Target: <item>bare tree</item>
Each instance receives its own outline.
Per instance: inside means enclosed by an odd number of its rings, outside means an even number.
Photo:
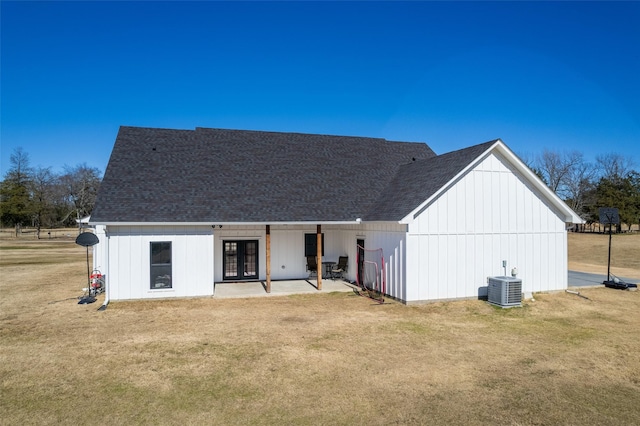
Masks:
[[[596,162],[600,171],[600,177],[608,179],[622,178],[626,178],[629,173],[633,171],[633,160],[629,157],[614,153],[607,154],[596,156]]]
[[[585,162],[580,162],[570,169],[564,183],[566,195],[566,201],[572,209],[580,215],[583,219],[587,220],[589,216],[588,208],[593,202],[592,192],[595,186],[594,181],[596,174],[596,169],[593,164]]]
[[[94,206],[97,193],[101,180],[99,169],[89,167],[85,164],[81,164],[73,168],[69,167],[65,167],[65,172],[60,178],[60,182],[64,189],[70,205],[72,209],[69,213],[75,213],[78,224],[80,227],[80,219],[90,214]]]
[[[52,173],[50,168],[37,167],[34,172],[31,184],[32,199],[34,219],[34,223],[36,227],[37,238],[40,239],[41,228],[46,221],[50,226],[52,219],[54,200],[54,184],[57,177]]]
[[[542,153],[530,167],[536,172],[547,185],[577,213],[585,220],[589,220],[592,214],[595,198],[594,190],[597,171],[594,165],[585,161],[582,153],[578,151],[562,152],[545,149]]]
[[[545,149],[541,155],[538,163],[538,168],[544,180],[552,191],[565,200],[569,195],[567,188],[568,183],[575,173],[575,169],[580,168],[580,165],[584,164],[583,154],[578,151],[573,151],[564,153]]]

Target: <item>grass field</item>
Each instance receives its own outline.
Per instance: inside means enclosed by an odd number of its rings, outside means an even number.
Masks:
[[[77,297],[86,283],[85,249],[68,240],[22,241],[3,239],[0,244],[0,425],[43,424],[339,424],[386,425],[391,424],[640,425],[640,338],[640,293],[599,288],[580,289],[582,297],[567,293],[539,294],[522,308],[502,310],[476,300],[412,306],[390,303],[381,306],[353,294],[310,295],[253,299],[199,299],[111,303],[106,311],[97,312],[99,304],[77,305]],[[570,236],[570,262],[602,268],[599,249],[585,247],[601,241]],[[626,245],[630,257],[640,250],[640,235],[614,237],[614,245]],[[631,276],[639,276],[640,268],[630,260],[623,262]]]
[[[609,236],[605,234],[585,233],[568,233],[568,241],[569,269],[584,272],[598,273],[606,275],[609,243]],[[611,272],[618,276],[628,277],[640,280],[640,234],[634,233],[632,234],[618,234],[612,236],[611,251]]]

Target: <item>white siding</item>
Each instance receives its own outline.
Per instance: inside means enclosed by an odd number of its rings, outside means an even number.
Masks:
[[[486,281],[489,276],[504,275],[502,261],[507,260],[507,276],[513,267],[518,267],[518,277],[523,279],[523,292],[534,292],[566,289],[567,283],[567,240],[564,221],[560,215],[497,154],[491,154],[423,210],[409,225],[407,240],[407,301],[412,301],[475,297],[486,294]]]
[[[106,227],[103,225],[96,225],[94,232],[100,242],[92,247],[93,261],[93,269],[99,271],[104,274],[106,270],[107,266],[107,262],[106,239],[106,235],[105,231]]]
[[[213,239],[211,227],[198,226],[109,226],[107,230],[108,242],[108,267],[105,272],[110,300],[116,300],[156,298],[206,296],[213,295]],[[172,242],[172,289],[150,290],[150,242],[168,241]]]

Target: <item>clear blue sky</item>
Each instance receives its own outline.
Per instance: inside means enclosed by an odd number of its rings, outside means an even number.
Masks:
[[[332,2],[324,3],[302,2],[1,2],[1,176],[5,175],[13,149],[21,145],[30,155],[32,164],[59,170],[82,163],[104,170],[120,125],[180,128],[210,127],[380,137],[393,140],[426,142],[439,154],[499,137],[519,155],[538,154],[545,148],[562,151],[581,150],[590,162],[596,155],[613,152],[630,156],[640,169],[640,2],[469,2]]]

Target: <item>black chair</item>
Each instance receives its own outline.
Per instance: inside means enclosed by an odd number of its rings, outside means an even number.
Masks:
[[[340,256],[337,264],[331,271],[331,277],[332,279],[339,278],[343,278],[344,273],[347,271],[348,261],[348,257],[346,256]]]
[[[317,268],[317,260],[315,256],[308,256],[306,257],[307,261],[307,269],[310,273],[314,273],[314,271],[317,275],[318,266]]]

